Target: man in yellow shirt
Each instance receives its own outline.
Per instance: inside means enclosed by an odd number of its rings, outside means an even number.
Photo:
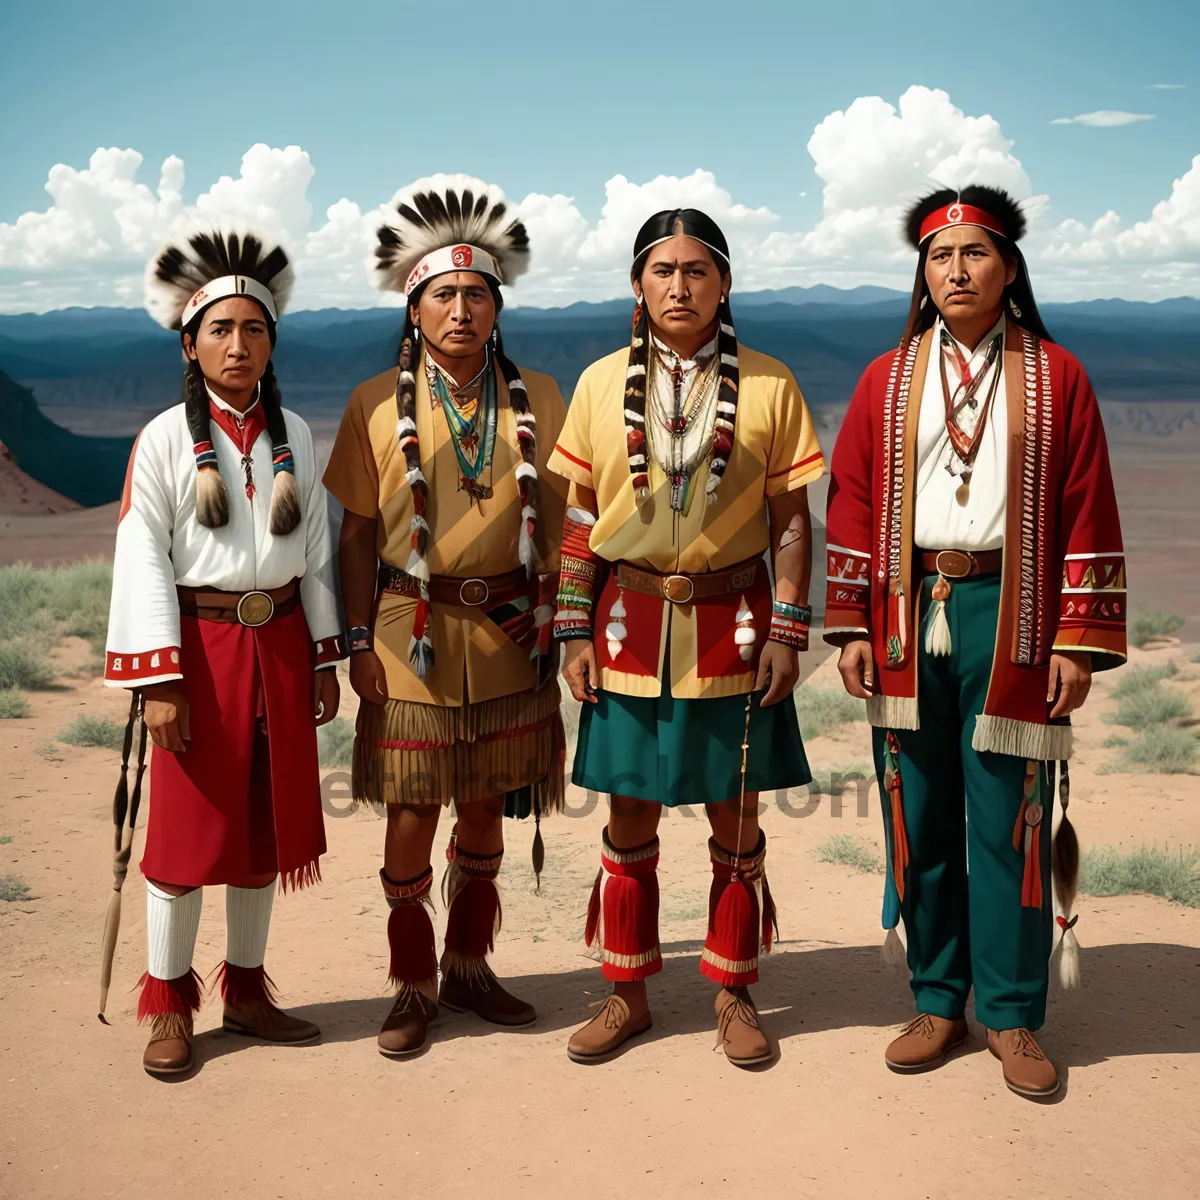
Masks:
[[[549,650],[566,484],[544,474],[546,452],[560,431],[566,410],[554,380],[516,367],[505,355],[496,319],[502,305],[501,290],[527,268],[528,237],[497,188],[466,176],[433,176],[398,192],[377,237],[377,284],[407,296],[407,307],[397,367],[360,385],[350,399],[325,476],[326,487],[346,508],[340,541],[341,584],[351,643],[351,683],[360,698],[352,775],[355,799],[386,810],[388,820],[381,880],[391,911],[388,928],[396,1000],[378,1038],[379,1050],[394,1057],[421,1049],[439,1003],[509,1027],[530,1024],[535,1010],[503,989],[485,961],[501,919],[496,881],[503,853],[502,815],[541,815],[562,806],[565,741]],[[442,893],[448,912],[440,994],[433,927],[431,850],[441,806],[456,802],[456,821]],[[535,840],[535,869],[540,869],[540,833]]]
[[[567,1053],[578,1062],[604,1059],[650,1025],[645,979],[662,968],[658,935],[657,828],[663,806],[704,803],[712,829],[709,925],[700,970],[721,986],[716,1002],[719,1036],[731,1062],[747,1066],[771,1057],[747,987],[756,981],[760,942],[768,949],[775,915],[764,873],[765,837],[758,827],[757,792],[803,785],[811,780],[790,695],[799,677],[797,652],[807,648],[811,534],[806,487],[825,467],[808,412],[791,373],[780,363],[737,345],[728,299],[731,281],[728,245],[718,225],[698,210],[668,210],[651,217],[636,236],[631,280],[637,301],[631,347],[592,364],[581,378],[549,467],[570,481],[555,638],[566,643],[563,674],[583,706],[573,778],[580,786],[611,794],[611,808],[585,937],[600,940],[604,973],[615,989],[595,1018],[571,1037]],[[764,555],[773,559],[774,591]]]

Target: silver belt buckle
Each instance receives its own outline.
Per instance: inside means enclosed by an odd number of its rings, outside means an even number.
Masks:
[[[459,590],[459,598],[461,603],[466,606],[478,607],[486,603],[490,594],[490,589],[485,580],[478,578],[462,580]]]
[[[665,578],[663,584],[663,594],[671,603],[679,605],[691,603],[694,595],[694,582],[689,576],[678,574],[672,574]],[[677,595],[681,585],[686,585],[687,589],[686,595]]]
[[[248,627],[257,627],[265,624],[272,618],[275,608],[274,602],[268,593],[256,590],[245,593],[240,598],[236,607],[236,615],[241,624]]]

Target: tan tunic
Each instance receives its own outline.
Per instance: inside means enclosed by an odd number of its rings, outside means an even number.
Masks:
[[[507,386],[497,373],[498,417],[493,463],[480,481],[493,487],[493,497],[474,505],[459,487],[460,473],[446,416],[428,388],[423,359],[416,369],[416,420],[422,467],[430,491],[425,515],[430,527],[427,561],[432,574],[467,578],[500,575],[519,567],[520,503],[516,472],[521,459]],[[528,652],[511,641],[478,607],[434,603],[431,609],[430,634],[436,654],[433,669],[420,680],[407,659],[416,599],[387,593],[379,597],[374,629],[376,650],[385,667],[389,698],[446,706],[493,699],[537,687],[537,669]],[[377,554],[383,563],[404,569],[411,549],[412,495],[396,433],[398,414],[395,395],[397,368],[363,382],[351,396],[323,479],[327,490],[348,510],[364,517],[379,516]],[[540,574],[557,572],[567,482],[545,469],[567,413],[557,385],[551,377],[521,368],[537,427],[540,493],[536,541]]]

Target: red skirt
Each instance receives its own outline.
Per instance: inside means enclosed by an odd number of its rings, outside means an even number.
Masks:
[[[183,886],[240,884],[250,876],[279,872],[284,888],[302,886],[319,878],[319,858],[326,848],[321,803],[312,682],[314,659],[307,623],[300,605],[290,613],[257,628],[181,616],[182,687],[190,706],[190,739],[180,755],[154,747],[150,770],[150,812],[141,870],[146,878]]]

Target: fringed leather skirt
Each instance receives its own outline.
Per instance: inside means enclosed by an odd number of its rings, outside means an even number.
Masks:
[[[553,677],[541,688],[494,699],[450,707],[392,699],[382,706],[361,703],[357,717],[352,784],[354,800],[381,809],[387,806],[461,803],[505,796],[507,816],[543,815],[563,809],[565,789],[565,737],[560,713],[561,697],[557,679]]]

